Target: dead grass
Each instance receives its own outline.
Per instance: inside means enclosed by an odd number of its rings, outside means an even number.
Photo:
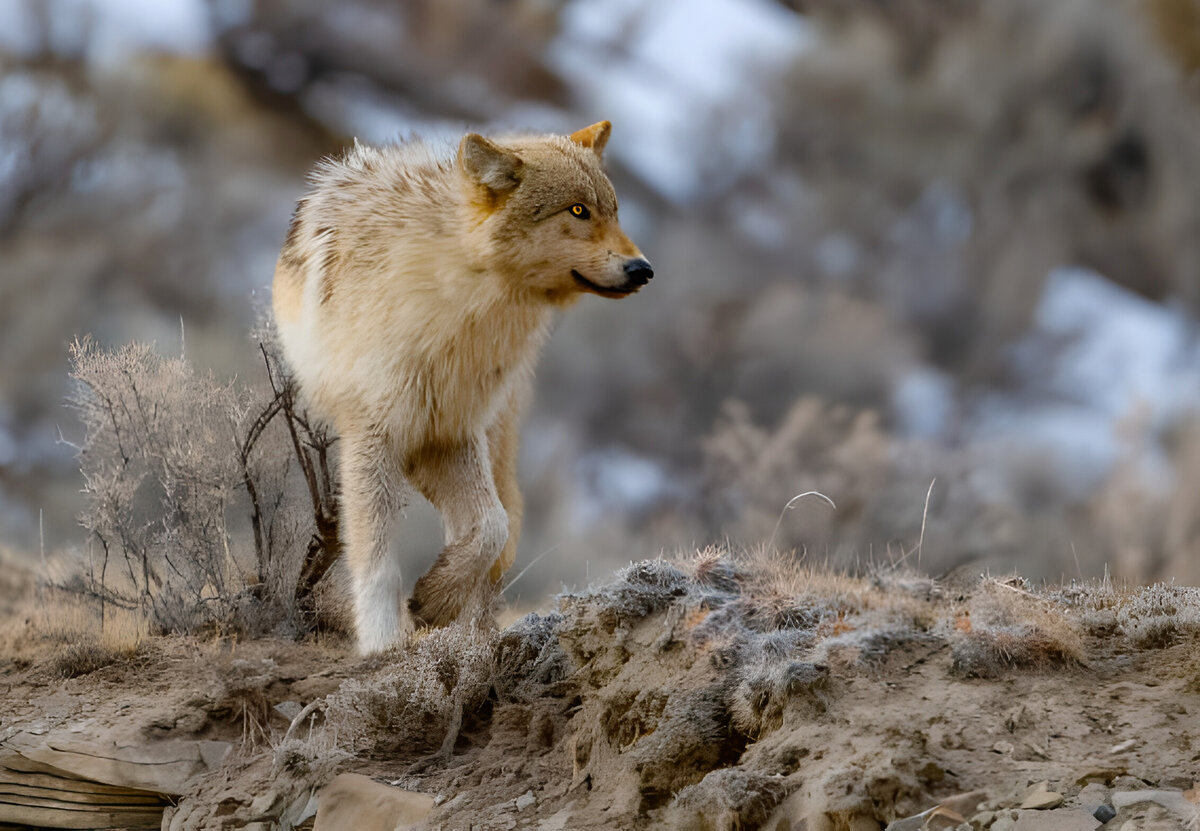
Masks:
[[[1030,592],[1020,578],[1002,579],[984,578],[963,608],[956,612],[949,634],[955,670],[969,677],[997,677],[1012,669],[1045,669],[1075,665],[1084,662],[1084,648],[1077,621],[1073,620],[1069,610],[1044,597]]]
[[[74,678],[135,657],[143,648],[150,633],[150,620],[139,611],[124,609],[50,587],[43,571],[56,572],[69,568],[64,558],[54,558],[44,566],[10,552],[0,551],[0,604],[0,654],[20,666],[45,663],[56,677]]]

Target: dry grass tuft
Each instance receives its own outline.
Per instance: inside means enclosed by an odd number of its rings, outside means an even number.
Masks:
[[[955,670],[969,677],[996,677],[1011,669],[1044,669],[1083,663],[1084,649],[1078,625],[1069,615],[1067,610],[1048,599],[1028,591],[1019,579],[1002,580],[987,578],[970,597],[965,610],[955,616],[949,635]]]
[[[327,700],[325,727],[336,735],[338,745],[355,754],[389,753],[399,749],[450,752],[465,718],[482,706],[492,682],[495,650],[494,636],[469,626],[454,625],[420,634],[410,648],[389,657],[384,668],[366,678],[349,680]]]
[[[136,656],[136,649],[132,651],[121,650],[91,641],[85,641],[67,646],[64,651],[55,657],[51,664],[52,673],[57,677],[67,679],[80,677]]]

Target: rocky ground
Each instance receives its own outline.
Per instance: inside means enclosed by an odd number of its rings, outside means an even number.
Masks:
[[[629,566],[604,586],[558,598],[555,610],[524,616],[499,631],[459,627],[423,634],[408,652],[362,660],[339,637],[305,642],[198,637],[146,638],[126,652],[25,646],[0,659],[0,827],[215,829],[370,828],[372,810],[388,815],[380,828],[481,829],[761,828],[797,831],[942,828],[995,829],[1200,829],[1200,589],[1166,586],[1123,588],[1106,583],[1047,588],[978,574],[941,581],[891,569],[853,578],[805,568],[783,559],[710,551],[679,561],[652,560]]]

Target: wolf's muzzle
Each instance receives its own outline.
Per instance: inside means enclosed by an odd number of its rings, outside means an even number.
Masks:
[[[652,279],[654,274],[653,269],[649,261],[644,258],[637,258],[627,261],[624,265],[624,271],[628,284],[639,286],[644,286]]]

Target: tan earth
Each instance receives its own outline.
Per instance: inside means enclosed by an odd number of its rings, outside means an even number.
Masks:
[[[407,653],[362,660],[343,636],[302,642],[149,636],[132,654],[88,670],[61,648],[23,646],[0,662],[0,827],[219,829],[512,829],[768,828],[772,831],[865,831],[869,829],[1200,829],[1200,589],[1177,587],[1119,589],[1107,584],[1034,588],[1020,580],[979,577],[946,582],[890,571],[854,579],[791,565],[784,559],[705,552],[690,559],[633,564],[600,588],[558,598],[556,611],[527,615],[500,631],[454,627],[427,633]]]

